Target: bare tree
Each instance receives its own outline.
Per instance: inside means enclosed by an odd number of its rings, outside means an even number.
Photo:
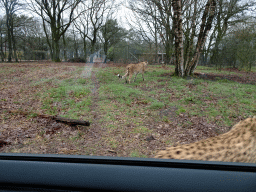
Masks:
[[[87,10],[74,22],[74,24],[76,28],[79,32],[80,35],[82,39],[83,44],[84,56],[85,61],[87,58],[87,42],[86,40],[89,34],[89,29],[90,25],[89,24],[89,19],[90,9],[88,5],[84,2],[81,5],[83,10]]]
[[[255,28],[256,21],[253,17],[252,19],[245,21],[247,22],[239,23],[231,28],[230,28],[228,33],[219,43],[220,47],[221,47],[218,51],[219,59],[220,63],[223,63],[223,65],[228,65],[235,68],[245,69],[249,71],[251,71],[253,65],[255,65],[256,53],[256,26]],[[222,65],[218,65],[217,69],[221,69]]]
[[[76,29],[75,31],[75,27],[73,24],[71,34],[73,36],[72,39],[73,37],[72,43],[73,41],[74,56],[74,58],[78,58],[78,46],[79,48],[78,43],[78,37]]]
[[[197,22],[198,24],[199,20],[199,17],[201,13],[202,15],[203,4],[202,0],[188,0],[182,3],[184,3],[184,8],[182,12],[183,16],[183,22],[184,46],[184,68],[186,68],[186,67],[193,56],[195,45],[196,35],[198,28]]]
[[[22,56],[24,60],[33,59],[37,59],[35,60],[42,59],[46,59],[47,57],[47,51],[48,47],[44,33],[41,20],[39,21],[33,17],[30,17],[26,15],[20,15],[15,17],[14,28],[14,34],[17,40],[17,44],[18,56],[20,60]]]
[[[153,1],[157,7],[159,12],[159,16],[157,20],[159,22],[160,26],[160,31],[158,30],[159,35],[160,33],[160,37],[164,45],[166,54],[166,59],[167,63],[169,63],[173,54],[174,35],[174,26],[172,22],[173,18],[172,9],[172,1],[167,1],[163,0],[159,1],[160,0],[153,0]]]
[[[14,48],[14,55],[17,63],[18,61],[16,52],[16,48],[15,39],[13,33],[13,19],[15,12],[19,9],[21,5],[18,0],[1,0],[1,1],[6,13],[6,25],[7,31],[8,47],[9,51],[8,58],[8,62],[11,62],[12,60],[12,54]]]
[[[75,10],[81,2],[81,0],[31,0],[30,7],[30,9],[41,17],[43,22],[43,26],[46,34],[48,44],[50,48],[51,52],[51,57],[53,61],[58,62],[60,61],[60,54],[59,41],[61,37],[62,37],[69,27],[70,25],[84,10],[80,10],[80,11],[76,16],[75,14]],[[50,25],[51,36],[51,40],[46,30],[46,25]],[[62,18],[65,17],[66,19]]]
[[[85,14],[81,15],[77,21],[76,20],[75,25],[80,34],[83,41],[85,58],[86,58],[86,51],[88,46],[87,45],[86,40],[89,40],[90,44],[90,52],[93,53],[95,52],[95,48],[97,41],[97,39],[99,32],[105,21],[112,12],[112,11],[114,7],[114,1],[108,0],[88,0],[90,1],[83,2],[82,5],[82,9],[86,10]]]
[[[91,52],[92,54],[95,50],[95,45],[97,41],[97,36],[98,32],[103,24],[103,21],[104,17],[103,16],[106,9],[106,1],[104,0],[92,0],[91,9],[89,16],[89,20],[92,26],[91,31],[91,35],[86,37],[90,40],[91,44]]]
[[[248,9],[256,4],[256,3],[252,1],[250,2],[244,2],[244,3],[240,0],[228,0],[230,1],[224,0],[218,0],[217,3],[216,7],[217,11],[216,19],[214,21],[215,26],[210,38],[211,40],[208,46],[208,50],[207,54],[209,54],[210,48],[213,47],[212,55],[211,58],[211,62],[217,64],[219,55],[218,53],[219,51],[219,45],[221,41],[226,34],[229,27],[235,25],[239,24],[237,23],[245,22],[249,17],[242,17],[238,16],[245,13],[244,12],[248,10]]]
[[[156,64],[158,61],[157,56],[159,48],[159,33],[161,29],[160,30],[161,27],[159,23],[159,6],[161,10],[162,9],[161,5],[155,5],[160,2],[153,0],[144,0],[140,1],[130,1],[129,3],[129,7],[133,12],[133,18],[135,18],[135,21],[134,19],[130,19],[130,23],[129,21],[130,26],[137,29],[137,31],[149,45],[150,47],[150,53],[154,52],[155,56],[154,60],[155,60]],[[151,44],[154,44],[154,47],[152,48]]]

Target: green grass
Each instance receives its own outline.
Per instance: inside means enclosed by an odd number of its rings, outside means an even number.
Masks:
[[[130,153],[130,157],[136,157],[143,158],[147,158],[147,156],[142,154],[137,150],[135,150]]]
[[[167,72],[161,68],[157,68],[153,65],[145,75],[145,81],[143,82],[139,74],[135,83],[128,84],[124,84],[124,80],[116,78],[113,74],[113,72],[122,74],[124,70],[105,68],[99,71],[98,76],[102,85],[100,88],[100,98],[108,100],[106,103],[111,103],[107,110],[113,110],[118,109],[125,112],[126,116],[133,118],[139,118],[142,111],[146,110],[151,111],[160,110],[166,107],[176,105],[178,109],[175,114],[187,113],[193,116],[204,116],[208,118],[212,117],[221,116],[223,117],[223,124],[228,125],[230,124],[230,118],[238,117],[240,115],[246,116],[255,115],[255,110],[256,106],[255,102],[256,98],[256,89],[254,85],[239,84],[235,82],[223,79],[212,81],[198,79],[188,80],[176,77],[158,77]],[[212,72],[217,73],[215,69],[199,66],[198,71]],[[136,105],[136,101],[138,103],[143,100],[144,100],[145,105]],[[189,82],[193,83],[193,89],[189,88]],[[231,74],[228,72],[223,70],[222,74]],[[165,122],[169,119],[165,117],[161,120]],[[159,79],[164,79],[167,81],[156,81]],[[155,115],[153,118],[157,118]]]
[[[134,130],[130,132],[133,133],[139,133],[144,134],[152,132],[152,131],[147,128],[143,126],[139,126],[135,128],[134,129]]]
[[[164,103],[160,102],[156,102],[158,101],[154,102],[149,106],[149,109],[160,109],[164,107]]]
[[[46,113],[50,114],[51,115],[56,115],[58,112],[59,107],[63,112],[63,110],[65,111],[65,115],[61,115],[64,117],[75,118],[75,119],[79,118],[80,115],[84,114],[90,110],[90,107],[92,103],[91,91],[92,87],[91,82],[89,79],[64,79],[66,80],[56,82],[54,88],[46,89],[44,90],[46,91],[41,94],[43,104],[42,109],[46,109]]]

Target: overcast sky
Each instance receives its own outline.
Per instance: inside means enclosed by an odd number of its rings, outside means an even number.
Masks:
[[[129,0],[116,0],[121,2],[121,5],[118,12],[117,11],[116,17],[119,22],[119,24],[123,27],[127,29],[131,28],[130,27],[128,24],[129,20],[133,17],[133,15],[132,11],[128,8],[129,4]],[[135,1],[137,0],[132,0]]]

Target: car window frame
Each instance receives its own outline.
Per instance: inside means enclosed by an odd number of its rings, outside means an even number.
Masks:
[[[0,156],[0,165],[1,169],[0,176],[0,186],[5,188],[18,187],[22,188],[31,187],[35,189],[68,190],[84,191],[84,190],[139,191],[249,191],[256,190],[256,165],[249,163],[219,162],[186,160],[164,159],[142,158],[115,157],[101,156],[68,155],[48,154],[22,154],[2,153]]]

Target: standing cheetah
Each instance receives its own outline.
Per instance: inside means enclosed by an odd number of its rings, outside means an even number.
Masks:
[[[121,74],[116,75],[120,78],[125,78],[127,84],[127,80],[126,77],[129,76],[128,83],[129,81],[129,85],[131,80],[131,79],[133,75],[134,74],[135,74],[134,83],[139,72],[140,74],[141,72],[143,79],[144,82],[144,74],[146,67],[148,64],[147,60],[146,62],[142,62],[137,64],[131,64],[127,65],[126,70],[126,74],[123,76],[119,75]]]

